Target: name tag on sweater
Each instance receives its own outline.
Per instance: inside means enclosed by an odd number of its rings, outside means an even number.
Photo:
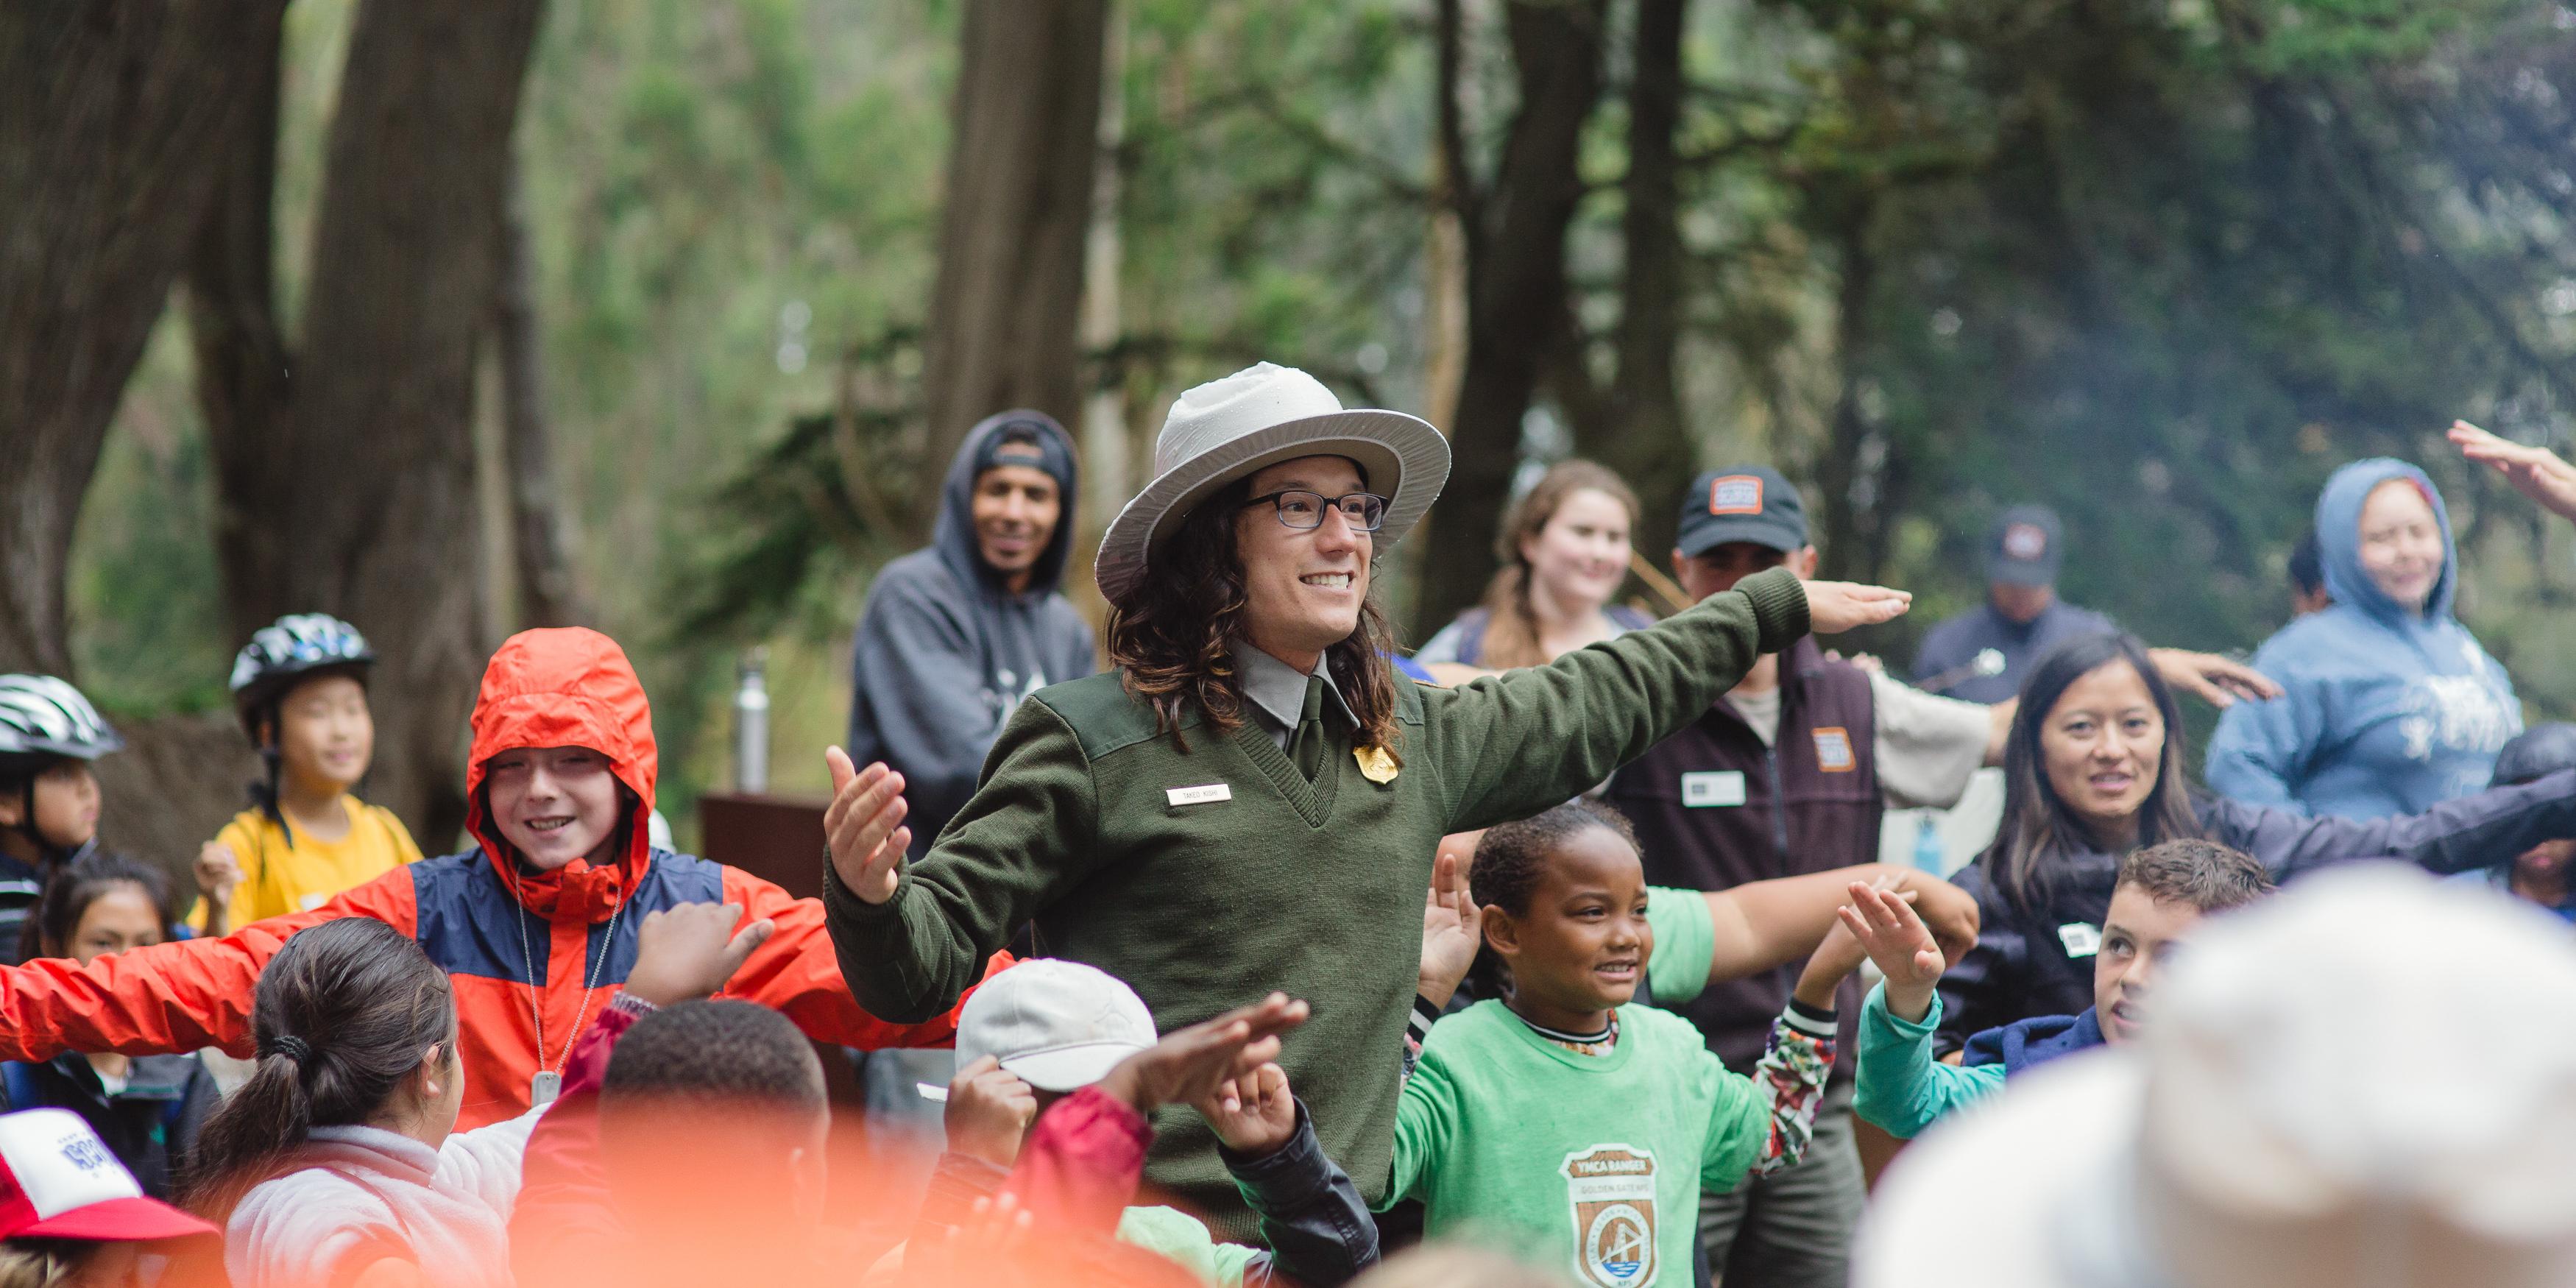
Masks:
[[[2091,957],[2098,953],[2102,943],[2099,929],[2090,923],[2068,923],[2058,927],[2058,935],[2067,956],[2071,958]]]
[[[1223,782],[1203,785],[1171,788],[1167,790],[1167,801],[1172,807],[1229,801],[1231,797],[1230,787]]]
[[[1701,771],[1681,774],[1682,805],[1693,808],[1742,806],[1748,798],[1743,771]]]

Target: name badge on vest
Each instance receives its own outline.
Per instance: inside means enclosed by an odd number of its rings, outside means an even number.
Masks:
[[[1682,802],[1685,807],[1698,808],[1742,806],[1747,800],[1745,777],[1743,771],[1700,771],[1683,773],[1680,779]]]
[[[1221,782],[1196,786],[1178,787],[1167,789],[1167,801],[1171,807],[1230,801],[1231,797],[1230,786]]]
[[[2068,923],[2058,927],[2058,936],[2067,955],[2071,958],[2091,957],[2097,954],[2101,946],[2101,937],[2098,927],[2088,923]]]
[[[1856,761],[1850,737],[1846,729],[1841,727],[1819,727],[1812,731],[1819,771],[1829,773],[1845,773],[1855,771]]]

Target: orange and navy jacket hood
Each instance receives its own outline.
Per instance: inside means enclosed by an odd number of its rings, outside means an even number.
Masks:
[[[524,904],[552,920],[561,911],[590,922],[606,918],[650,864],[648,821],[653,806],[658,760],[646,693],[622,649],[610,637],[586,628],[532,629],[513,636],[495,653],[485,671],[471,719],[472,738],[466,785],[469,808],[466,827],[505,877],[515,877]],[[505,750],[569,746],[587,747],[607,757],[614,775],[632,794],[635,804],[624,830],[624,850],[615,866],[600,869],[579,858],[555,873],[531,873],[517,867],[513,852],[490,817],[483,789],[488,761]]]

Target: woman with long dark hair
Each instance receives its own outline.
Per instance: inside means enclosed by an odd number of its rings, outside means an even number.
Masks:
[[[1941,1048],[1954,1050],[1968,1034],[2038,1015],[2078,1013],[2091,1003],[2092,962],[2121,856],[2136,848],[2186,836],[2213,840],[2253,854],[2279,881],[2318,866],[2354,858],[2395,857],[2444,873],[2466,870],[2553,837],[2576,835],[2576,769],[2445,802],[2422,813],[2363,822],[2304,816],[2194,793],[2187,783],[2182,723],[2174,696],[2134,636],[2106,634],[2070,640],[2045,657],[2026,677],[2005,747],[2007,792],[2002,829],[1986,853],[1952,879],[1979,899],[1981,923],[1979,944],[1943,975]]]
[[[195,1158],[192,1204],[226,1228],[226,1268],[237,1288],[363,1282],[372,1266],[390,1282],[475,1285],[510,1282],[505,1217],[517,1187],[520,1157],[537,1112],[469,1133],[453,1133],[464,1091],[451,980],[412,939],[378,920],[354,917],[328,921],[293,935],[259,977],[253,1020],[259,1055],[252,1077],[207,1122]]]

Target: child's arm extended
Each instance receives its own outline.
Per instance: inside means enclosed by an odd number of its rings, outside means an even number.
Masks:
[[[1973,896],[1946,881],[1911,869],[1874,864],[1748,883],[1722,892],[1650,888],[1649,918],[1656,930],[1655,951],[1648,965],[1655,1003],[1668,1006],[1689,1000],[1707,987],[1754,975],[1811,955],[1833,926],[1847,886],[1854,881],[1877,882],[1896,896],[1912,901],[1943,941],[1963,951],[1976,941],[1980,916]]]
[[[1859,1029],[1855,1112],[1896,1136],[1912,1138],[1949,1109],[1993,1091],[2002,1083],[2001,1067],[1958,1068],[1934,1062],[1931,1039],[1940,1019],[1937,986],[1944,968],[1943,953],[1912,908],[1857,882],[1849,887],[1852,903],[1839,910],[1843,934],[1861,945],[1886,977],[1865,1004]]]
[[[1293,1096],[1284,1072],[1271,1063],[1222,1087],[1194,1106],[1221,1139],[1220,1155],[1241,1194],[1259,1218],[1261,1236],[1270,1250],[1268,1266],[1256,1265],[1246,1282],[1262,1282],[1282,1277],[1310,1288],[1337,1288],[1378,1261],[1378,1229],[1352,1180],[1323,1150],[1304,1106]]]
[[[1788,1005],[1774,1024],[1767,1048],[1751,1077],[1768,1122],[1760,1154],[1751,1170],[1758,1175],[1770,1175],[1797,1164],[1811,1140],[1815,1114],[1834,1060],[1837,1028],[1835,992],[1862,958],[1860,948],[1839,926],[1827,935],[1802,973]],[[1731,1187],[1737,1177],[1725,1177],[1722,1183]]]

